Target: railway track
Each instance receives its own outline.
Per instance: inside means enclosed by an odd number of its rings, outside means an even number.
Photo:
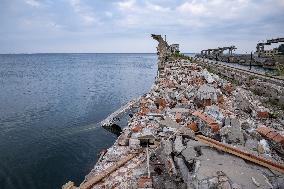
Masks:
[[[253,76],[260,77],[265,80],[272,81],[273,81],[273,83],[283,86],[284,86],[284,78],[280,78],[275,76],[268,75],[257,72],[256,72],[249,70],[238,68],[232,66],[221,64],[222,63],[215,62],[211,60],[208,60],[212,62],[210,63],[206,63],[209,64],[213,64],[219,67],[222,67],[233,70],[236,70],[240,72],[246,73]]]

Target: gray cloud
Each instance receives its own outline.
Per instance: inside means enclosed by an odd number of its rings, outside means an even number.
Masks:
[[[203,48],[232,44],[236,44],[242,52],[254,50],[257,41],[273,37],[283,37],[284,24],[284,0],[278,0],[197,0],[180,0],[176,1],[164,0],[115,0],[111,1],[73,0],[15,0],[11,1],[3,0],[0,9],[0,53],[35,52],[147,52],[155,52],[155,43],[151,41],[149,34],[154,33],[167,34],[171,42],[180,42],[183,51],[198,51]]]

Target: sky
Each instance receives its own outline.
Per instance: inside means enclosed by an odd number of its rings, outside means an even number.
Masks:
[[[203,49],[232,45],[237,45],[237,52],[254,52],[257,42],[276,37],[284,37],[284,0],[165,0],[0,0],[0,53],[66,53],[70,52],[77,53],[132,53],[136,52],[147,53],[155,53],[157,44],[150,36],[151,33],[166,35],[168,43],[179,43],[182,52],[198,52]]]

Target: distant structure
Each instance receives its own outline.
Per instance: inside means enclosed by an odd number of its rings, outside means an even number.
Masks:
[[[210,55],[217,55],[219,56],[224,54],[224,51],[228,50],[228,54],[231,55],[233,54],[233,50],[234,52],[237,48],[233,45],[232,46],[226,47],[220,47],[213,49],[209,49],[203,50],[201,51],[201,55],[204,55],[202,56],[207,55],[207,56]]]
[[[165,39],[163,39],[161,35],[151,34],[152,38],[158,41],[157,53],[159,56],[159,58],[163,59],[167,57],[167,56],[175,53],[179,53],[180,52],[179,48],[179,44],[174,44],[168,45],[167,41],[166,40],[166,36],[165,34]]]
[[[166,40],[166,36],[165,34],[165,39],[160,35],[155,34],[151,34],[151,37],[158,42],[157,52],[159,61],[158,62],[158,70],[159,72],[163,70],[165,66],[165,63],[169,56],[173,55],[171,54],[179,53],[179,44],[175,44],[169,45],[168,44]]]
[[[276,48],[269,50],[264,50],[264,46],[267,45],[272,45],[270,44],[275,43],[284,42],[284,38],[274,38],[276,39],[272,39],[265,41],[267,42],[258,43],[256,47],[256,55],[259,57],[268,57],[275,56],[279,54],[278,48]]]
[[[262,55],[267,56],[275,56],[279,54],[278,48],[274,48],[269,50],[264,50],[262,53]]]

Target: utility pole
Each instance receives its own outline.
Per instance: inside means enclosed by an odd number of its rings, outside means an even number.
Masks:
[[[252,63],[252,53],[251,51],[250,64],[250,69],[251,71]]]

